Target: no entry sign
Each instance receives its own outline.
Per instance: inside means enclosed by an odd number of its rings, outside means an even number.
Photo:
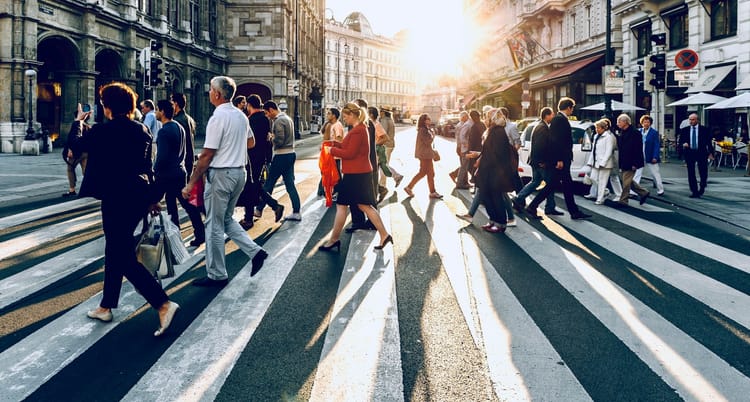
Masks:
[[[678,52],[675,57],[675,63],[678,68],[682,70],[688,70],[692,69],[697,66],[699,59],[698,54],[694,51],[690,49],[685,49]]]

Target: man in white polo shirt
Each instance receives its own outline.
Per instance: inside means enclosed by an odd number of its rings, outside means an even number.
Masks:
[[[242,111],[234,107],[231,101],[236,91],[236,84],[232,78],[218,75],[211,80],[209,93],[210,101],[216,108],[207,125],[204,146],[190,179],[181,194],[186,198],[195,184],[206,172],[206,181],[204,193],[204,202],[206,210],[206,263],[207,277],[193,281],[193,285],[207,287],[224,287],[228,282],[228,274],[226,269],[224,236],[225,232],[252,260],[252,277],[261,269],[268,254],[250,238],[248,234],[232,217],[235,206],[244,186],[246,179],[247,148],[254,148],[255,140],[247,118]]]

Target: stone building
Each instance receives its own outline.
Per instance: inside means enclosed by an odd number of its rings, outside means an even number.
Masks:
[[[393,109],[398,118],[403,111],[414,109],[416,102],[416,85],[415,72],[404,60],[404,47],[406,32],[400,32],[391,38],[375,34],[367,18],[362,13],[354,12],[345,18],[343,22],[336,21],[333,17],[326,19],[325,24],[325,67],[325,102],[327,107],[340,107],[348,101],[357,98],[365,98],[372,106],[387,106]]]
[[[6,39],[0,42],[0,140],[0,152],[19,152],[29,120],[29,104],[37,132],[43,129],[60,143],[66,136],[78,102],[94,106],[96,122],[103,119],[96,90],[102,84],[115,80],[126,82],[134,88],[141,98],[163,99],[176,92],[186,93],[188,101],[187,111],[197,120],[200,136],[213,109],[206,97],[211,76],[229,75],[237,80],[240,94],[259,93],[263,99],[288,99],[291,108],[295,103],[288,96],[287,81],[297,78],[300,82],[299,108],[303,127],[309,122],[315,90],[322,87],[323,0],[9,0],[0,2],[0,36]],[[144,89],[142,67],[139,61],[141,52],[153,40],[161,42],[165,85],[149,90]],[[29,90],[29,81],[23,73],[29,69],[36,71]]]
[[[651,113],[659,126],[669,136],[674,136],[675,129],[686,116],[688,107],[665,107],[669,103],[700,91],[731,97],[739,91],[750,89],[750,53],[745,45],[750,39],[750,0],[673,0],[667,1],[627,0],[584,0],[539,2],[528,0],[465,0],[464,5],[476,23],[490,33],[482,42],[471,63],[464,66],[464,86],[460,89],[465,107],[480,108],[485,105],[509,107],[513,116],[536,115],[542,106],[555,106],[558,98],[571,95],[581,107],[604,101],[602,70],[605,59],[607,1],[611,1],[611,46],[614,65],[621,66],[625,79],[622,94],[612,94],[613,99],[647,109],[637,114]],[[640,74],[644,60],[656,52],[666,53],[667,67],[666,90],[655,92],[645,89]],[[690,88],[675,80],[676,54],[685,49],[692,49],[699,55],[698,78]],[[745,120],[744,109],[723,111],[705,111],[705,119],[727,132],[734,123]],[[651,35],[665,32],[667,40],[666,46],[657,48],[651,41]],[[578,118],[598,118],[602,113],[579,110]]]

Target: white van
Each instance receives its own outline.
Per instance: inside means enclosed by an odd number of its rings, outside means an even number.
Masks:
[[[590,121],[580,121],[570,120],[573,145],[573,159],[570,170],[572,180],[582,182],[585,175],[584,167],[588,158],[588,153],[592,148],[592,139],[595,134],[594,123]],[[524,182],[530,181],[532,176],[532,169],[527,163],[531,149],[533,128],[541,121],[537,120],[526,127],[522,136],[522,145],[519,149],[519,174]]]

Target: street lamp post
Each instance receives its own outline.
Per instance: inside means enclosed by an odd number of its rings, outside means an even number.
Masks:
[[[295,79],[298,83],[298,88],[294,98],[294,106],[295,110],[294,115],[294,121],[295,131],[294,133],[295,139],[301,139],[300,132],[299,97],[299,89],[302,85],[299,85],[299,70],[298,72],[299,57],[299,0],[295,0],[295,50],[294,73]]]
[[[337,83],[336,87],[337,93],[337,103],[340,107],[341,103],[341,88],[340,81],[341,76],[340,61],[340,51],[341,39],[344,39],[345,52],[348,52],[348,42],[346,38],[342,36],[337,39],[337,48],[336,46],[337,54]]]
[[[29,92],[28,111],[28,127],[26,131],[26,135],[25,140],[36,140],[35,132],[33,126],[33,118],[32,99],[33,81],[37,74],[35,70],[31,69],[26,69],[24,74],[28,79]]]

